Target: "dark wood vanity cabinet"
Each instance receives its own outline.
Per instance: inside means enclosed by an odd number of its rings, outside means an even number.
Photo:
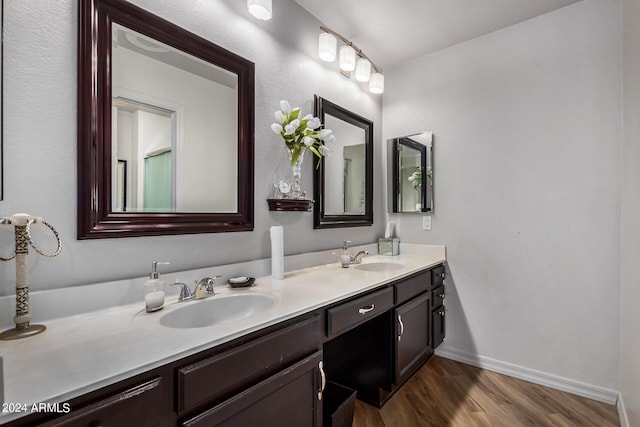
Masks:
[[[324,385],[328,380],[358,391],[358,399],[380,407],[432,356],[433,350],[444,340],[444,265],[418,272],[364,293],[278,324],[257,331],[207,350],[138,375],[71,400],[71,412],[67,414],[34,414],[6,423],[7,427],[42,425],[62,427],[94,427],[100,425],[133,425],[137,427],[278,425],[283,426],[320,426],[322,422],[322,394]]]

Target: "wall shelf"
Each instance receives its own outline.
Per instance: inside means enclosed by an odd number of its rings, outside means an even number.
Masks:
[[[306,199],[267,199],[270,211],[287,211],[306,212],[310,212],[312,209],[314,201]]]

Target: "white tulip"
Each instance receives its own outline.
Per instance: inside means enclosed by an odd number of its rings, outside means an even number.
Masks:
[[[314,144],[315,142],[316,141],[312,138],[306,135],[303,141],[305,145],[306,146],[308,147]]]
[[[280,112],[279,110],[275,112],[275,118],[278,123],[283,123],[285,119],[284,115],[281,110]]]
[[[294,129],[297,129],[300,125],[300,121],[299,119],[295,119],[291,121],[290,124],[294,126]]]
[[[315,117],[312,117],[307,123],[307,127],[310,129],[314,130],[318,128],[321,124],[319,118]]]
[[[313,118],[312,114],[308,114],[301,119],[303,120],[307,120],[307,121],[312,119]]]
[[[281,124],[277,123],[273,123],[271,126],[271,128],[273,131],[275,133],[279,135],[280,135],[282,131],[282,127]]]
[[[291,112],[291,108],[289,104],[286,100],[281,100],[280,103],[280,108],[282,112],[286,114],[290,114]]]
[[[330,135],[323,140],[328,143],[333,143],[335,141],[335,137],[334,135]]]
[[[320,137],[324,139],[326,137],[327,137],[332,134],[332,130],[330,129],[323,129],[321,130],[320,131]]]
[[[298,126],[294,126],[291,122],[290,124],[287,124],[284,129],[285,129],[285,135],[292,135],[295,131],[297,127]]]
[[[331,152],[326,146],[322,145],[318,147],[320,152],[323,156],[329,156],[330,152]]]

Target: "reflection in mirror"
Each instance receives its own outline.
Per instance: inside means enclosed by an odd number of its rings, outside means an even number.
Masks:
[[[418,134],[397,138],[387,141],[391,147],[392,175],[392,211],[397,213],[428,212],[433,210],[433,184],[432,137],[431,131]]]
[[[316,95],[316,114],[325,127],[332,130],[335,140],[327,147],[331,150],[329,155],[324,157],[314,174],[314,228],[322,228],[371,225],[373,221],[372,193],[373,141],[373,123]]]
[[[325,115],[325,127],[332,130],[336,139],[331,145],[331,154],[325,158],[324,164],[325,170],[325,213],[329,215],[363,215],[365,211],[365,143],[365,130],[330,115]]]
[[[247,60],[150,13],[124,0],[79,0],[78,144],[78,238],[95,238],[253,230],[254,151],[254,64]]]
[[[237,186],[235,180],[228,178],[237,176],[237,75],[118,24],[112,24],[112,57],[113,131],[112,157],[114,178],[118,159],[127,160],[130,170],[127,192],[129,198],[126,203],[129,212],[235,212],[237,208]],[[202,187],[213,190],[211,197],[201,197]],[[115,201],[118,189],[113,186],[114,212],[118,212]]]

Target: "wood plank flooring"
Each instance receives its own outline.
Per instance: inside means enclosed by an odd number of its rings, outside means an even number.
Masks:
[[[427,426],[442,427],[446,426],[461,427],[485,426],[490,427],[542,426],[581,427],[599,427],[620,426],[616,407],[467,365],[450,360],[434,356],[386,404],[381,410],[357,400],[353,427],[418,427]]]

